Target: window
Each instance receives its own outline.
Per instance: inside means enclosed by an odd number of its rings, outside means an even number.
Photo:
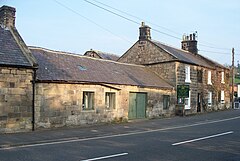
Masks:
[[[110,109],[115,109],[115,99],[116,101],[115,93],[113,93],[107,92],[105,95],[105,105],[106,109],[112,110]]]
[[[206,84],[212,85],[211,78],[211,71],[209,69],[208,74],[208,83]]]
[[[191,92],[189,90],[189,97],[187,98],[185,98],[185,109],[191,109]]]
[[[221,83],[225,83],[225,79],[224,72],[223,70],[221,73]]]
[[[84,66],[80,65],[78,65],[79,70],[84,71],[88,69]]]
[[[170,96],[168,95],[163,95],[163,109],[169,109],[170,105]]]
[[[208,106],[212,106],[212,92],[208,92]]]
[[[190,83],[191,82],[190,77],[190,66],[185,66],[185,82]]]
[[[221,103],[225,103],[224,96],[224,91],[222,89],[221,94]]]
[[[94,108],[94,92],[83,92],[83,102],[82,106],[83,110],[93,110]]]
[[[197,77],[198,83],[202,83],[203,71],[202,70],[198,70],[197,73]]]

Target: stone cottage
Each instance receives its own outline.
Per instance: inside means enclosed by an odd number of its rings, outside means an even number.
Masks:
[[[133,119],[159,117],[165,115],[169,116],[174,114],[175,92],[173,86],[161,78],[155,73],[151,71],[147,67],[140,65],[127,64],[108,60],[55,51],[36,47],[27,47],[17,30],[15,26],[15,8],[4,6],[0,8],[0,88],[0,133],[34,130],[36,128],[46,128],[77,125],[116,121],[121,121],[129,119]]]
[[[37,68],[37,64],[31,53],[19,34],[15,26],[15,8],[4,6],[0,7],[0,133],[9,132],[19,131],[23,131],[32,130],[34,121],[32,113],[34,106],[34,101],[33,103],[34,95],[34,75]]]
[[[37,128],[43,127],[45,128],[65,126],[88,124],[103,122],[119,121],[131,119],[148,118],[157,117],[165,115],[169,116],[174,114],[174,97],[175,93],[172,86],[146,67],[141,65],[126,64],[118,62],[72,54],[35,47],[29,47],[39,65],[39,69],[37,71],[36,86],[35,115]]]
[[[229,108],[230,104],[229,77],[229,69],[223,66],[218,63],[203,56],[198,53],[196,36],[195,33],[183,37],[182,45],[182,49],[178,49],[162,43],[151,39],[151,28],[143,23],[139,29],[140,31],[139,40],[124,54],[119,58],[119,62],[129,63],[143,65],[153,71],[159,75],[164,79],[170,82],[170,84],[174,86],[177,91],[177,86],[187,85],[190,89],[187,98],[179,98],[176,92],[176,104],[180,104],[184,103],[185,114],[214,110]]]

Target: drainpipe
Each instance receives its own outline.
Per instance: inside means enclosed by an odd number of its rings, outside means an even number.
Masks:
[[[32,95],[32,131],[36,130],[35,129],[35,91],[36,77],[36,69],[33,69],[33,77],[32,86],[33,90]]]

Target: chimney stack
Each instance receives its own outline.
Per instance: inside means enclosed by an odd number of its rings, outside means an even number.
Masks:
[[[150,30],[151,28],[149,26],[145,25],[145,23],[143,21],[141,27],[139,27],[140,36],[139,34],[139,40],[151,40],[151,35]]]
[[[197,41],[196,39],[197,35],[196,34],[197,32],[194,33],[189,35],[183,35],[183,38],[181,43],[182,45],[182,49],[190,52],[196,54],[198,53],[197,45]]]
[[[4,26],[5,27],[15,27],[15,15],[16,9],[12,7],[8,6],[5,6],[5,5],[1,7],[0,10],[0,25]]]

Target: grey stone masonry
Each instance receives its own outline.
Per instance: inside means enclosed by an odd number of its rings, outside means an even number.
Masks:
[[[33,71],[30,69],[24,69],[12,68],[0,67],[0,133],[11,132],[26,131],[31,130],[32,112],[32,82],[31,84]]]

